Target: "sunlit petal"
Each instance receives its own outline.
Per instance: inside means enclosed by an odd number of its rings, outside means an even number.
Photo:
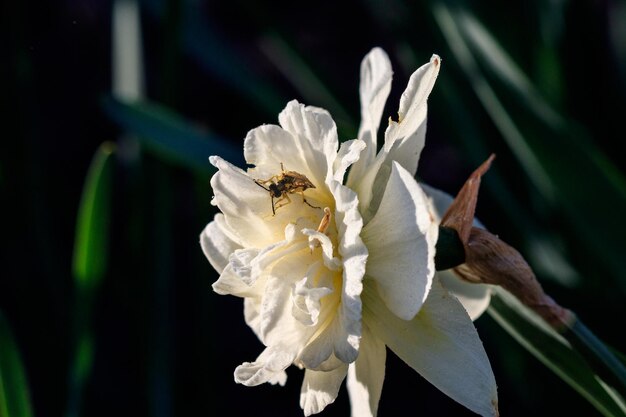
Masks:
[[[427,99],[432,90],[439,72],[441,60],[437,55],[433,55],[429,63],[422,66],[411,75],[408,85],[401,97],[398,113],[398,121],[390,120],[389,125],[385,133],[385,142],[383,146],[383,152],[388,153],[390,158],[399,163],[413,175],[416,174],[419,157],[424,146],[426,129]]]
[[[367,145],[359,161],[353,166],[346,184],[351,187],[361,178],[370,167],[376,154],[378,129],[386,101],[391,89],[391,83],[393,74],[388,56],[381,48],[373,48],[362,61],[359,93],[361,106],[361,124],[359,130],[358,138]]]
[[[401,320],[387,309],[378,299],[375,289],[368,287],[363,294],[365,308],[364,313],[364,320],[391,350],[436,387],[456,401],[473,411],[483,416],[497,416],[497,390],[490,364],[473,323],[458,300],[450,294],[435,280],[428,298],[417,316],[411,321]]]
[[[375,281],[381,297],[391,311],[404,320],[411,320],[419,310],[427,296],[435,270],[434,257],[438,229],[435,225],[427,207],[426,196],[410,174],[402,167],[394,162],[387,186],[379,208],[376,214],[363,230],[362,237],[370,252],[367,268],[367,275]]]
[[[376,417],[378,406],[382,390],[385,373],[386,347],[383,342],[364,326],[359,356],[356,361],[349,366],[347,381],[347,387],[350,398],[351,406],[351,413],[352,417]]]
[[[335,401],[341,384],[345,377],[347,372],[347,364],[334,370],[325,372],[306,369],[300,396],[300,405],[304,411],[305,416],[307,416],[321,412],[325,407]]]

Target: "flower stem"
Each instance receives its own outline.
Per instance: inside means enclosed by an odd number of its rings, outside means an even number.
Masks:
[[[437,271],[453,268],[468,282],[498,285],[508,291],[536,313],[555,330],[562,335],[587,362],[594,372],[626,399],[626,367],[606,345],[570,310],[564,309],[544,293],[531,270],[520,255],[509,246],[500,241],[497,250],[488,251],[488,256],[476,256],[476,251],[486,245],[469,245],[469,256],[456,230],[446,227],[440,226],[435,261]],[[517,268],[500,268],[502,264],[507,265],[516,259]],[[474,258],[487,259],[489,262],[479,262]],[[518,267],[523,261],[525,268]]]

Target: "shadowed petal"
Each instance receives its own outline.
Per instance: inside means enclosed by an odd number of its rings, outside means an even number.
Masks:
[[[469,409],[483,416],[498,416],[497,392],[495,380],[486,354],[474,326],[462,305],[441,286],[438,281],[434,281],[428,298],[417,316],[412,321],[405,321],[398,318],[387,309],[378,296],[375,289],[367,286],[363,293],[364,305],[364,322],[404,361],[440,390]]]
[[[482,315],[489,305],[492,292],[491,287],[487,285],[470,283],[461,279],[451,270],[437,272],[436,275],[447,290],[459,300],[473,321]]]
[[[219,213],[215,215],[214,220],[207,225],[200,235],[200,244],[205,255],[213,267],[221,274],[228,262],[229,255],[237,249],[242,248],[237,238],[225,222],[223,214]]]

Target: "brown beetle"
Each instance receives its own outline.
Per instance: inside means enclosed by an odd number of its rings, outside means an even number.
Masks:
[[[306,176],[295,171],[285,171],[282,161],[281,164],[281,174],[275,175],[266,180],[254,179],[255,183],[265,190],[269,192],[272,199],[272,211],[274,216],[277,209],[290,203],[289,194],[298,193],[302,196],[303,202],[313,208],[321,208],[312,205],[307,201],[304,195],[304,191],[309,188],[317,188]]]

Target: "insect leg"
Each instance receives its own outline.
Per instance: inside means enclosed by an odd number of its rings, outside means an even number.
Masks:
[[[276,210],[279,208],[291,203],[291,199],[289,198],[288,194],[284,193],[280,198],[276,200],[275,205]],[[281,203],[282,201],[282,204],[278,204]],[[283,201],[287,200],[286,201],[286,202]]]
[[[305,203],[311,207],[316,209],[320,209],[321,207],[311,205],[306,199],[304,195],[304,191],[302,190],[300,193],[302,197],[303,201],[303,203]]]
[[[268,191],[270,190],[264,186],[265,184],[272,183],[277,183],[280,176],[279,175],[275,175],[266,180],[258,179],[254,179],[254,181],[255,183]]]

